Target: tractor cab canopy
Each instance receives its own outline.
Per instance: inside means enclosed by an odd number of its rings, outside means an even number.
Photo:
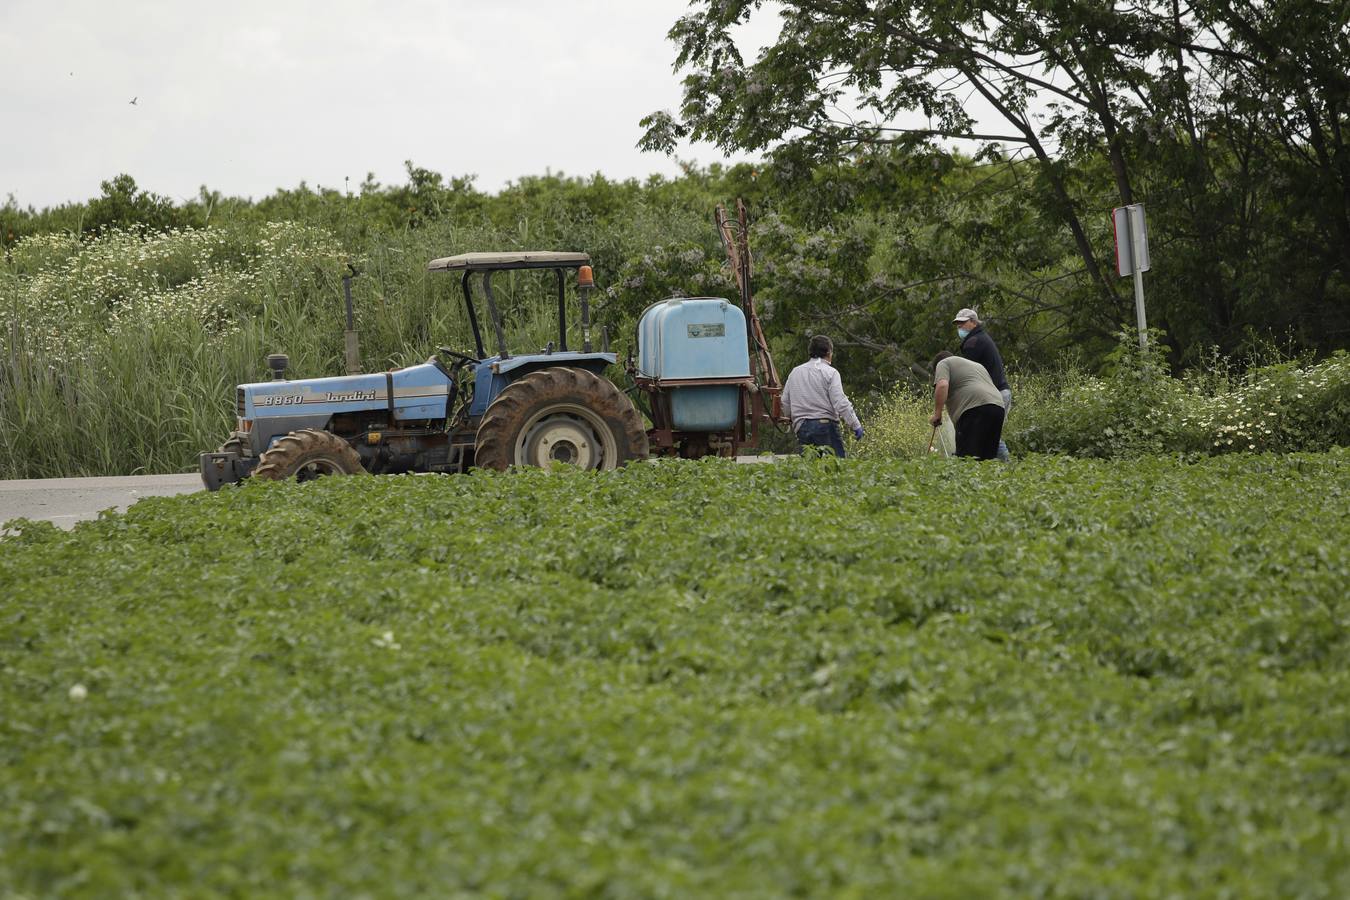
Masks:
[[[594,287],[590,269],[590,257],[587,253],[548,251],[513,251],[509,252],[473,252],[433,260],[426,265],[429,272],[462,272],[461,282],[469,321],[479,360],[488,357],[473,301],[470,278],[480,273],[483,292],[497,344],[497,358],[507,360],[511,356],[506,347],[502,320],[495,302],[491,280],[494,272],[511,270],[552,269],[556,273],[558,307],[558,349],[567,352],[567,322],[565,298],[565,270],[578,270],[578,288],[581,294],[581,322],[585,352],[590,352],[589,293]]]
[[[487,271],[544,268],[577,268],[590,263],[589,254],[574,252],[540,251],[521,251],[517,252],[476,252],[436,259],[428,263],[428,272],[446,271],[483,272]]]

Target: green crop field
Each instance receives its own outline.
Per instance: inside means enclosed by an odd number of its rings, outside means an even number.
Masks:
[[[68,532],[20,521],[0,547],[0,896],[490,896],[1347,897],[1350,884],[1350,454],[1230,455],[1187,464],[1155,456],[1109,462],[1032,457],[1011,467],[952,460],[792,460],[765,466],[665,462],[604,474],[547,472],[321,480],[146,501]]]

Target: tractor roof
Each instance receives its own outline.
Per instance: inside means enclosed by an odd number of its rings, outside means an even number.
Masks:
[[[428,271],[464,271],[468,272],[507,269],[521,269],[575,267],[591,264],[589,254],[574,252],[536,251],[514,251],[510,252],[474,252],[433,260],[427,264]]]

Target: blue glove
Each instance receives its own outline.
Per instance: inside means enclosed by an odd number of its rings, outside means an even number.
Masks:
[[[856,439],[859,441],[863,440],[864,436],[864,430],[861,426],[854,428],[853,432]]]

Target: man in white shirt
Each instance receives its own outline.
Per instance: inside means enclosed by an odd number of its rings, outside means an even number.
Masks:
[[[830,447],[838,457],[846,456],[838,423],[843,420],[859,441],[864,437],[864,431],[851,403],[843,391],[840,375],[832,366],[832,340],[824,334],[811,337],[808,348],[810,360],[794,368],[789,375],[781,395],[782,412],[791,419],[793,428],[804,451],[807,445]]]

